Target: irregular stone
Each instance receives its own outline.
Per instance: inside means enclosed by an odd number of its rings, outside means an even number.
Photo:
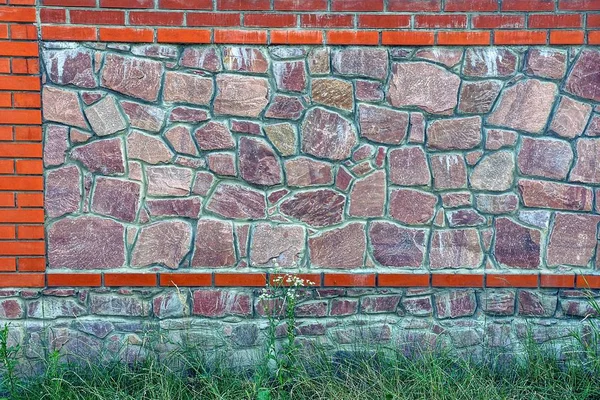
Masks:
[[[389,206],[389,213],[392,218],[408,225],[417,225],[430,223],[434,216],[437,199],[435,195],[428,193],[410,189],[398,189],[392,191],[390,195]]]
[[[555,313],[558,300],[557,295],[549,295],[538,291],[530,290],[518,290],[518,315],[538,317],[552,317]]]
[[[227,74],[219,74],[216,79],[217,87],[217,95],[213,103],[214,113],[218,115],[230,115],[248,117],[258,117],[264,109],[268,103],[269,93],[269,84],[266,78],[242,76]]]
[[[216,49],[212,47],[203,47],[199,48],[187,47],[183,51],[179,63],[181,66],[194,69],[201,69],[213,72],[217,72],[222,71],[220,55]]]
[[[46,121],[52,121],[87,129],[87,124],[80,107],[78,97],[76,92],[61,89],[49,86],[44,86],[42,91],[43,117]]]
[[[358,310],[358,300],[341,299],[335,298],[331,300],[331,307],[329,315],[332,316],[347,316],[356,314]]]
[[[361,312],[366,314],[385,313],[395,312],[400,302],[401,296],[397,295],[387,295],[383,296],[366,296],[361,298]]]
[[[55,50],[47,50],[42,53],[44,60],[46,71],[51,82],[61,85],[72,85],[85,88],[93,88],[97,86],[96,81],[92,67],[92,51],[81,47],[73,49]]]
[[[126,222],[132,222],[136,219],[141,192],[141,183],[105,177],[97,177],[92,199],[91,210],[96,213],[103,215],[110,216]]]
[[[143,226],[139,232],[137,240],[133,249],[131,263],[132,267],[145,267],[157,264],[164,266],[171,269],[177,269],[190,250],[192,235],[192,229],[188,223],[181,221],[160,221],[149,225]]]
[[[270,47],[269,51],[272,56],[279,59],[288,59],[302,57],[306,56],[306,51],[304,48],[300,47],[276,46],[278,47]]]
[[[512,153],[508,151],[501,151],[484,156],[475,167],[470,177],[470,183],[472,188],[477,190],[504,191],[508,189],[512,186],[514,178],[515,162]]]
[[[123,111],[127,116],[132,127],[152,132],[159,132],[163,125],[165,117],[165,112],[162,108],[128,101],[121,101],[120,104]]]
[[[508,218],[497,218],[495,222],[495,230],[494,253],[496,260],[500,263],[509,267],[528,269],[535,269],[539,267],[540,263],[540,250],[541,234],[539,230],[531,229],[516,223]]]
[[[238,163],[241,177],[248,182],[258,185],[267,186],[271,186],[276,185],[282,182],[281,166],[278,158],[270,146],[265,140],[245,137],[241,137],[239,142]]]
[[[343,80],[331,78],[318,78],[312,80],[311,89],[311,98],[313,102],[343,110],[351,111],[354,107],[353,88],[352,83]]]
[[[384,93],[381,82],[375,82],[364,80],[355,80],[355,95],[357,100],[364,101],[380,101],[384,99]]]
[[[600,115],[596,114],[593,114],[590,122],[585,132],[585,135],[590,136],[596,137],[600,136]]]
[[[145,59],[127,57],[117,54],[107,54],[104,63],[101,73],[101,86],[105,87],[132,97],[139,98],[151,102],[157,101],[159,92],[164,68],[161,62]]]
[[[189,198],[161,199],[150,199],[146,200],[146,206],[148,211],[151,216],[158,216],[183,217],[197,219],[200,213],[202,205],[201,199],[197,197],[193,197]]]
[[[315,75],[321,75],[330,73],[330,47],[315,47],[310,50],[307,61],[308,66],[310,74]]]
[[[353,185],[349,195],[350,203],[348,210],[349,215],[355,217],[379,217],[384,215],[385,202],[387,194],[386,175],[384,171],[376,171],[364,178],[356,180]]]
[[[452,193],[445,193],[441,194],[442,203],[445,208],[453,208],[465,206],[471,206],[471,192],[454,192]]]
[[[304,120],[302,124],[301,136],[302,152],[319,157],[335,160],[342,160],[348,158],[357,141],[355,128],[349,121],[343,118],[339,114],[320,108],[313,108],[306,113]]]
[[[201,196],[206,196],[209,192],[212,187],[214,180],[214,176],[208,172],[198,171],[196,174],[193,187],[192,192]]]
[[[273,62],[273,73],[277,89],[281,91],[303,92],[306,88],[306,73],[304,65],[304,61],[288,61],[284,62]]]
[[[53,298],[49,296],[29,303],[27,310],[27,317],[34,318],[53,319],[63,317],[72,318],[76,318],[87,314],[87,309],[75,300],[71,298]],[[11,318],[15,318],[14,314],[20,309],[20,304],[10,304],[16,300],[9,300],[0,301],[0,316]]]
[[[550,130],[563,137],[571,139],[582,134],[586,126],[592,111],[592,106],[563,96],[555,113],[550,126]]]
[[[548,208],[564,210],[585,211],[591,211],[593,203],[593,193],[591,189],[582,186],[542,181],[519,179],[518,186],[523,203],[527,207],[538,208]]]
[[[77,144],[84,143],[91,139],[92,135],[91,133],[85,132],[75,128],[71,128],[70,131],[69,138],[72,144]],[[45,148],[45,152],[48,151],[48,139],[46,139]],[[65,132],[68,129],[65,127],[60,127],[63,128]],[[61,150],[56,149],[60,152]],[[65,147],[65,151],[67,150]]]
[[[327,268],[338,268],[345,269],[363,267],[366,248],[365,226],[361,223],[351,223],[346,226],[322,232],[320,235],[309,238],[308,242],[311,264],[316,267]]]
[[[486,223],[486,218],[473,209],[462,209],[458,210],[450,211],[446,213],[448,221],[450,227],[456,227],[477,226],[482,225]]]
[[[301,226],[279,225],[273,225],[265,223],[259,223],[254,226],[250,250],[250,263],[252,266],[265,267],[291,267],[298,266],[304,258],[305,246],[305,229]]]
[[[223,183],[220,183],[214,191],[212,196],[206,209],[227,218],[234,219],[261,219],[266,217],[266,201],[265,194],[261,192],[240,186]]]
[[[147,44],[139,46],[135,46],[131,48],[131,54],[138,56],[143,56],[162,59],[173,59],[177,58],[177,47],[173,46],[154,44]]]
[[[593,49],[584,49],[580,54],[567,79],[565,89],[568,92],[576,96],[592,100],[596,102],[600,102],[600,92],[599,88],[600,82],[600,71],[597,67],[600,63],[600,51]]]
[[[506,316],[513,315],[515,311],[515,294],[514,290],[486,290],[482,295],[482,309],[487,315],[500,316]]]
[[[424,117],[422,113],[418,113],[412,112],[414,113],[410,113],[410,127],[408,143],[417,143],[421,144],[425,142],[425,121]]]
[[[353,161],[357,162],[369,159],[373,157],[374,151],[375,150],[374,146],[373,146],[369,144],[364,144],[357,149],[353,152],[352,157]]]
[[[506,214],[517,210],[520,201],[516,195],[511,193],[512,194],[501,194],[497,195],[487,194],[476,194],[476,206],[479,211],[488,214]]]
[[[465,150],[473,148],[479,145],[482,139],[481,134],[481,126],[482,122],[479,116],[447,119],[433,121],[427,128],[427,147],[440,150]]]
[[[537,210],[520,210],[518,216],[519,220],[528,224],[535,226],[539,228],[545,229],[548,227],[551,213],[549,211]]]
[[[517,163],[520,172],[524,175],[537,176],[552,179],[565,180],[573,159],[573,152],[570,145],[564,141],[536,138],[532,138],[524,137],[518,154]]]
[[[170,114],[169,119],[170,123],[171,122],[198,123],[209,119],[209,113],[205,110],[187,107],[180,106],[173,108]]]
[[[407,314],[415,316],[433,316],[433,305],[432,301],[431,296],[423,296],[421,297],[406,297],[402,299],[401,303],[403,307]]]
[[[90,296],[90,309],[91,313],[97,315],[118,316],[137,317],[149,315],[150,307],[149,303],[147,301],[131,296],[124,297],[122,296],[117,296],[112,293],[107,294],[95,293]],[[119,325],[116,322],[117,328]]]
[[[479,267],[484,259],[478,232],[475,228],[466,228],[464,229],[434,230],[431,243],[430,255],[430,267],[433,269],[456,268],[467,268],[471,269]]]
[[[48,171],[46,175],[44,195],[44,205],[47,217],[52,218],[56,218],[66,214],[75,213],[79,210],[82,195],[81,190],[81,175],[79,169],[74,165],[69,165]]]
[[[121,138],[113,138],[111,139],[97,140],[72,149],[70,155],[71,159],[81,162],[90,172],[108,175],[123,174],[125,170],[123,148],[123,142]]]
[[[69,147],[68,140],[68,136],[69,128],[63,126],[51,124],[47,124],[45,128],[45,139],[43,157],[44,165],[45,167],[56,166],[64,164],[66,157],[66,153]]]
[[[358,121],[360,128],[360,135],[378,143],[393,144],[400,144],[406,136],[409,122],[409,114],[406,112],[397,111],[379,107],[361,104],[358,110]]]
[[[470,166],[474,166],[481,158],[483,154],[483,150],[476,150],[474,151],[468,152],[465,156],[466,163]]]
[[[345,202],[345,197],[332,190],[326,189],[313,191],[298,193],[283,202],[280,206],[280,211],[284,214],[314,227],[322,227],[336,224],[342,221]]]
[[[194,133],[197,143],[200,149],[205,151],[231,149],[236,147],[231,133],[225,124],[213,121],[209,121],[200,128],[198,128]]]
[[[268,195],[268,200],[270,204],[274,204],[276,203],[288,194],[291,192],[287,189],[280,189],[272,192]]]
[[[49,268],[64,268],[80,270],[85,269],[101,269],[120,268],[125,262],[125,230],[123,225],[112,220],[93,216],[79,216],[81,217],[61,219],[48,227],[48,256]]]
[[[422,266],[427,242],[427,234],[425,230],[417,229],[405,228],[395,224],[387,222],[372,222],[369,228],[369,238],[372,249],[372,253],[374,260],[383,266],[417,268]]]
[[[435,301],[438,318],[443,319],[471,316],[475,313],[477,305],[475,294],[471,288],[467,290],[450,290],[439,292],[434,294]]]
[[[504,77],[509,76],[515,73],[518,59],[515,53],[505,48],[489,47],[482,47],[478,48],[467,48],[463,70],[463,74],[467,76],[486,77]]]
[[[231,130],[232,132],[248,134],[255,135],[262,135],[262,131],[261,126],[257,123],[249,121],[231,120]]]
[[[392,64],[392,74],[387,99],[392,106],[398,108],[415,106],[429,113],[435,114],[450,115],[457,104],[457,96],[461,80],[458,76],[439,66],[426,62],[404,62]]]
[[[168,163],[173,157],[173,153],[160,137],[150,136],[134,130],[127,137],[127,155],[129,159],[136,159],[144,161],[150,164]]]
[[[574,167],[569,176],[569,181],[589,183],[595,184],[600,183],[600,139],[591,139],[583,138],[576,141],[576,150],[577,158]]]
[[[492,80],[487,81],[463,82],[460,90],[458,111],[462,113],[473,114],[482,114],[487,113],[490,111],[498,96],[502,87],[502,83],[500,81]]]
[[[195,315],[210,317],[222,317],[227,315],[248,316],[252,314],[252,303],[250,294],[231,290],[224,290],[211,289],[207,290],[200,290],[193,292],[192,314]]]
[[[194,247],[194,254],[191,263],[192,268],[233,266],[236,262],[236,258],[234,245],[233,228],[233,223],[215,220],[199,220],[197,225],[196,236]]]
[[[119,110],[115,97],[109,95],[86,109],[85,114],[94,132],[99,136],[105,136],[113,134],[123,130],[127,128],[127,124],[124,117]]]
[[[299,98],[281,95],[275,95],[271,103],[265,113],[265,118],[282,119],[287,119],[296,120],[300,118],[306,108]]]
[[[280,123],[278,124],[266,125],[264,129],[267,136],[271,142],[282,156],[290,156],[296,154],[297,142],[297,136],[296,131],[293,125],[288,123]]]
[[[236,159],[234,154],[226,153],[212,153],[207,155],[208,168],[213,172],[218,175],[231,176],[237,176]]]
[[[102,98],[105,94],[105,92],[87,91],[83,91],[85,92],[81,92],[81,97],[85,105],[90,105],[96,102]]]
[[[600,216],[594,215],[571,214],[567,213],[556,213],[547,249],[547,255],[546,259],[548,266],[554,266],[564,264],[574,266],[587,267],[593,257],[597,241],[598,224],[600,221]]]
[[[104,338],[115,329],[114,324],[110,322],[106,321],[87,321],[81,319],[75,322],[75,326],[78,330],[89,334],[102,339]]]
[[[512,147],[516,144],[517,138],[517,133],[513,131],[500,129],[486,129],[486,135],[485,150],[496,150],[507,147]]]
[[[333,174],[332,165],[326,162],[314,160],[306,157],[298,157],[284,162],[287,180],[287,185],[293,187],[303,187],[312,186],[329,185],[333,183]]]
[[[540,81],[533,79],[525,79],[504,90],[501,98],[495,109],[486,120],[488,124],[524,131],[531,133],[541,133],[545,127],[552,109],[557,91],[557,86],[553,83]]]
[[[154,297],[152,301],[152,308],[155,316],[159,318],[159,319],[188,316],[190,312],[188,304],[188,297],[187,293],[182,293],[178,292],[170,292]]]
[[[336,188],[342,191],[346,192],[350,185],[353,179],[352,175],[342,166],[340,166],[336,175],[335,182],[336,180]]]
[[[190,169],[171,166],[150,166],[146,168],[147,186],[147,194],[150,196],[186,196],[190,194],[190,189],[192,181],[192,173]]]
[[[163,101],[171,103],[187,103],[199,105],[209,105],[213,95],[213,80],[210,78],[173,71],[167,71],[165,75],[165,79],[163,87]]]
[[[384,80],[387,76],[388,72],[388,55],[387,50],[374,48],[358,48],[348,47],[336,51],[333,55],[332,60],[332,65],[335,72],[341,75],[362,76],[368,77],[380,80]]]
[[[164,134],[167,139],[175,151],[179,153],[188,155],[197,156],[198,152],[191,135],[190,128],[183,126],[176,126],[171,128]]]
[[[456,154],[444,154],[442,155],[434,155],[430,156],[430,160],[433,177],[433,183],[434,189],[440,190],[462,188],[466,187],[467,182],[466,169],[466,165],[462,155]]]
[[[461,61],[463,52],[462,49],[455,49],[433,48],[425,48],[417,51],[415,57],[424,59],[442,64],[450,68],[456,65]]]
[[[566,73],[567,65],[567,56],[565,51],[547,48],[532,48],[527,51],[526,70],[527,74],[550,79],[562,79]]]
[[[227,47],[223,49],[223,63],[226,70],[241,72],[262,73],[266,73],[269,66],[269,61],[262,51],[256,48],[240,47]]]

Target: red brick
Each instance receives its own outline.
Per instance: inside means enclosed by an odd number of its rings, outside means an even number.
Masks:
[[[36,22],[36,15],[35,8],[31,7],[0,7],[0,21],[9,22]]]
[[[97,287],[101,286],[102,282],[101,274],[77,273],[71,274],[67,274],[49,273],[47,275],[48,287],[62,287],[60,286],[68,287]]]
[[[475,29],[480,29],[484,28],[493,29],[501,29],[506,28],[510,29],[519,28],[525,28],[525,15],[513,15],[507,14],[505,15],[476,15],[472,17],[472,27]]]
[[[542,274],[540,277],[540,287],[545,288],[571,288],[575,287],[575,275],[571,274],[572,275],[557,275],[559,274],[554,275]]]
[[[12,141],[13,139],[13,127],[9,126],[0,126],[0,141]]]
[[[4,257],[0,258],[0,271],[3,272],[12,272],[16,271],[16,258],[14,257]]]
[[[483,12],[488,11],[498,11],[498,2],[495,0],[445,0],[444,10],[453,12],[458,11],[462,11],[466,12],[471,11]]]
[[[42,140],[42,131],[41,127],[37,126],[15,126],[15,141],[36,141],[38,142]]]
[[[323,11],[327,10],[327,0],[274,0],[274,9],[282,11]]]
[[[157,31],[157,42],[162,43],[210,43],[210,30],[190,29],[177,29],[159,28]]]
[[[492,287],[525,288],[538,288],[538,274],[486,274],[486,287]]]
[[[13,223],[44,223],[44,209],[0,209],[0,222]],[[3,178],[0,177],[0,183]],[[12,190],[18,190],[17,188]]]
[[[528,28],[577,28],[582,26],[582,14],[533,14],[529,16],[528,23]]]
[[[377,286],[382,287],[428,287],[430,279],[430,274],[378,274],[377,281]]]
[[[14,160],[10,159],[0,159],[0,174],[14,174]]]
[[[135,9],[145,9],[154,7],[154,0],[100,0],[100,7],[105,8],[112,8]]]
[[[47,6],[75,7],[96,7],[96,0],[41,0],[42,5]]]
[[[218,287],[262,287],[266,285],[266,274],[256,273],[214,273],[214,285]]]
[[[45,255],[45,243],[42,241],[4,241],[0,247],[0,255],[7,256],[15,256],[24,255],[28,256],[33,255]],[[2,220],[1,215],[0,220]]]
[[[180,12],[164,12],[142,11],[131,11],[129,14],[129,22],[131,25],[154,26],[181,26],[183,23],[183,18],[184,14]]]
[[[0,110],[0,121],[6,124],[30,124],[32,123],[41,124],[41,112],[38,110]],[[2,146],[0,144],[0,152]]]
[[[314,282],[314,285],[305,284],[305,286],[316,287],[321,286],[322,279],[321,274],[314,274],[304,273],[296,274],[294,273],[293,275],[298,278],[302,279],[306,281]],[[286,282],[285,279],[286,273],[273,273],[269,275],[269,282],[272,286],[276,284],[275,279],[283,279],[279,286],[291,286],[291,284]]]
[[[6,73],[10,73],[10,59],[8,58],[0,58],[0,73],[4,74]]]
[[[336,14],[302,14],[300,17],[300,27],[319,28],[348,27],[352,27],[354,23],[354,18],[352,15]]]
[[[123,25],[125,22],[125,14],[123,11],[89,10],[69,10],[70,18],[70,23],[75,24],[100,25]]]
[[[188,287],[211,286],[212,284],[212,273],[161,273],[159,277],[159,285],[162,286]]]
[[[32,257],[19,257],[18,262],[18,268],[20,272],[41,272],[45,270],[45,266],[46,262],[45,258],[39,257],[34,258]]]
[[[8,37],[8,25],[6,24],[0,24],[0,39],[7,39]]]
[[[29,225],[22,225],[18,227],[18,239],[27,239],[31,240],[40,239],[44,239],[45,235],[44,226],[42,225],[37,226]]]
[[[555,0],[503,0],[501,3],[501,11],[554,11]]]
[[[16,229],[15,225],[0,225],[0,240],[13,239],[17,238],[16,237]],[[1,241],[0,244],[1,246]]]
[[[358,18],[358,26],[361,28],[405,28],[410,27],[411,19],[409,15],[360,15]]]
[[[585,33],[583,30],[579,31],[569,30],[550,30],[550,45],[565,45],[580,44],[584,44],[585,40]]]
[[[600,10],[600,0],[559,0],[559,4],[558,6],[559,10],[573,10],[592,11],[596,11]]]
[[[324,286],[331,287],[375,287],[376,281],[375,274],[349,274],[329,273],[325,273],[324,276]]]
[[[101,27],[99,30],[99,40],[107,42],[126,42],[149,43],[154,42],[154,33],[152,29],[134,28],[117,28]]]
[[[217,0],[217,10],[258,10],[262,11],[266,10],[270,10],[270,0]]]
[[[482,288],[484,281],[484,276],[481,274],[444,274],[441,273],[437,274],[432,274],[431,282],[433,287],[455,287]]]
[[[9,193],[3,192],[4,193],[0,193],[0,207],[14,207],[15,204],[14,195],[13,193]]]
[[[576,287],[579,288],[596,289],[600,288],[600,275],[577,275],[576,278]]]
[[[42,148],[41,144],[17,143],[2,143],[0,146],[0,157],[23,158],[38,158],[42,157]]]
[[[599,45],[600,43],[600,31],[591,31],[589,32],[588,33],[588,44],[591,45]]]
[[[382,34],[382,45],[434,45],[434,32],[428,31],[383,31]]]
[[[379,45],[379,33],[372,31],[328,31],[326,34],[326,39],[328,44],[337,45]]]
[[[104,285],[107,287],[135,286],[137,287],[156,286],[157,282],[157,275],[152,273],[104,273]]]
[[[38,56],[38,47],[37,42],[0,42],[0,56]]]
[[[440,14],[436,15],[415,15],[415,28],[467,28],[467,16],[462,14]]]
[[[11,71],[13,74],[13,76],[0,76],[0,89],[2,86],[2,82],[7,81],[16,74],[28,74],[27,60],[23,58],[13,58],[11,62]],[[16,89],[13,84],[11,89],[6,88],[3,90],[19,90],[18,87]],[[41,89],[29,89],[24,89],[27,90],[33,90],[38,91]],[[24,77],[30,79],[36,77]]]
[[[32,287],[45,287],[45,277],[43,273],[34,273],[30,274],[20,273],[9,273],[7,274],[2,274],[0,281],[0,287],[13,287],[17,288]]]
[[[437,45],[459,45],[463,46],[484,45],[489,45],[491,38],[490,32],[482,32],[468,31],[464,32],[437,32]]]
[[[97,38],[96,28],[92,27],[82,27],[60,26],[42,26],[41,31],[43,40],[57,40],[80,41],[95,41]]]
[[[244,19],[244,26],[253,27],[295,27],[296,25],[297,19],[296,15],[288,14],[245,14]]]
[[[44,198],[43,194],[39,193],[17,193],[17,203],[18,207],[23,208],[39,207],[43,207],[44,203]],[[14,199],[13,202],[14,204]]]
[[[441,0],[388,0],[388,4],[387,11],[413,12],[430,12],[441,11]]]
[[[253,30],[255,31],[243,30],[214,30],[214,43],[223,43],[246,44],[267,44],[267,35],[266,31],[261,31]]]
[[[37,29],[35,25],[15,24],[11,24],[10,28],[11,34],[11,39],[18,40],[37,40]]]
[[[11,92],[0,92],[0,108],[11,108],[12,106],[12,99]]]
[[[38,93],[14,93],[13,98],[13,106],[16,108],[41,108],[41,95]]]
[[[159,8],[165,9],[186,10],[212,10],[212,0],[159,0]]]
[[[5,176],[0,176],[0,190],[17,191],[39,191],[43,190],[43,182],[42,177]]]
[[[508,45],[513,44],[517,45],[538,44],[546,44],[547,39],[547,35],[546,31],[534,31],[509,30],[505,31],[494,31],[494,44]]]
[[[383,0],[332,0],[331,9],[333,11],[358,11],[362,12],[369,11],[384,11],[384,4]]]
[[[16,168],[17,174],[22,175],[42,175],[44,169],[42,160],[16,160]]]
[[[319,31],[314,31],[304,30],[302,31],[271,31],[270,40],[271,44],[323,44],[323,34]]]
[[[216,26],[220,27],[235,26],[240,26],[241,14],[237,13],[188,13],[186,18],[187,26]]]
[[[40,21],[43,23],[66,23],[66,10],[62,9],[42,8],[40,11]]]
[[[588,28],[600,28],[600,14],[587,14],[586,23]]]

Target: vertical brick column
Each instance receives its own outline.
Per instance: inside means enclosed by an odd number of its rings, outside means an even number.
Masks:
[[[41,90],[36,22],[35,0],[0,0],[0,273],[0,286],[42,286],[44,282],[45,261],[43,191],[42,132],[41,123]]]

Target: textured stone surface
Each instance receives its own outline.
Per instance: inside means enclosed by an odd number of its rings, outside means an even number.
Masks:
[[[406,112],[402,112],[379,107],[360,104],[358,111],[358,119],[360,130],[360,135],[378,143],[393,144],[398,144],[403,141],[406,136],[409,120],[409,114]]]
[[[208,210],[226,218],[237,219],[259,219],[265,217],[266,199],[264,193],[251,189],[236,185],[227,184],[223,183],[218,186],[213,193],[207,206]]]
[[[263,186],[271,186],[276,185],[282,182],[281,166],[278,158],[269,144],[265,140],[243,137],[239,140],[239,151],[238,155],[240,176],[245,180],[250,183]]]
[[[487,81],[464,82],[461,88],[459,96],[459,104],[458,108],[459,112],[469,114],[475,114],[486,113],[490,111],[501,90],[502,85],[500,81],[492,80]]]
[[[304,256],[305,246],[305,230],[302,226],[282,225],[272,225],[264,223],[255,225],[250,246],[250,262],[252,266],[267,267],[288,267],[297,266],[302,260]]]
[[[202,219],[198,221],[194,246],[194,254],[191,263],[192,268],[212,267],[233,266],[236,261],[233,233],[233,225],[229,222],[214,220]]]
[[[398,189],[391,192],[389,203],[389,213],[392,218],[406,224],[415,225],[427,224],[433,219],[435,208],[437,201],[437,197],[429,193],[410,189]]]
[[[317,157],[326,158],[334,160],[341,160],[349,157],[352,149],[356,143],[356,131],[352,124],[338,114],[321,108],[313,108],[307,112],[304,120],[302,124],[301,135],[301,141],[302,151]]]
[[[282,91],[301,92],[305,90],[306,86],[306,71],[304,65],[304,61],[288,61],[284,62],[273,62],[273,72],[276,84],[278,90]]]
[[[79,104],[77,93],[75,92],[53,87],[45,86],[42,92],[42,101],[44,105],[43,112],[43,116],[45,120],[52,121],[87,129],[87,124]]]
[[[474,169],[470,177],[470,181],[471,187],[477,190],[502,191],[509,189],[512,186],[514,178],[515,162],[512,153],[507,151],[500,151],[483,157]]]
[[[481,263],[483,259],[483,253],[480,242],[479,235],[476,229],[468,228],[466,229],[438,230],[434,230],[432,234],[430,253],[430,265],[432,269],[457,268],[477,268]]]
[[[96,79],[92,67],[92,50],[81,48],[68,49],[44,52],[43,56],[48,76],[51,82],[61,85],[73,85],[84,88],[93,88],[97,86]]]
[[[101,100],[86,109],[85,114],[95,134],[99,136],[107,136],[126,129],[127,125],[125,119],[118,108],[116,99],[112,96],[106,96]]]
[[[264,126],[264,129],[267,136],[272,143],[282,156],[290,156],[296,154],[297,142],[297,136],[296,131],[293,125],[288,123],[281,123]]]
[[[342,227],[326,231],[317,236],[309,238],[308,243],[310,253],[311,263],[316,267],[345,269],[348,268],[355,268],[363,266],[366,247],[366,241],[365,228],[364,224],[358,223],[352,223]]]
[[[121,101],[120,104],[125,115],[127,116],[132,127],[152,132],[159,132],[163,125],[166,113],[162,108],[151,106],[144,104],[128,101]]]
[[[577,60],[567,79],[565,89],[568,92],[580,97],[592,100],[598,102],[600,101],[600,93],[599,89],[600,83],[600,71],[597,67],[600,62],[600,51],[593,49],[587,49],[582,51]]]
[[[215,97],[213,105],[215,114],[220,115],[231,115],[238,116],[257,117],[264,109],[268,102],[269,86],[268,82],[265,78],[253,77],[225,74],[217,75],[216,83],[217,87],[217,96]]]
[[[463,67],[463,74],[467,76],[482,77],[505,77],[515,73],[518,59],[515,53],[505,48],[485,47],[479,48],[470,48],[466,50],[464,66]]]
[[[194,132],[194,136],[198,145],[201,150],[216,150],[231,149],[235,147],[235,143],[231,134],[227,126],[219,122],[209,121]]]
[[[562,180],[566,178],[573,159],[573,151],[567,142],[556,140],[536,138],[523,138],[521,148],[518,154],[517,162],[519,170],[523,175],[537,176],[551,179]]]
[[[477,146],[481,141],[481,128],[482,122],[480,117],[468,117],[466,118],[460,118],[436,120],[429,125],[427,129],[427,146],[434,149],[443,150],[463,150],[470,149]]]
[[[350,216],[367,218],[372,217],[379,217],[384,216],[386,195],[386,177],[384,171],[377,171],[364,178],[355,181],[350,192],[349,197],[350,203],[348,213]]]
[[[347,48],[336,51],[332,56],[332,63],[334,71],[342,75],[361,76],[382,80],[387,76],[388,70],[388,52],[382,49],[362,48]]]
[[[106,54],[104,64],[101,73],[101,86],[129,96],[152,102],[157,100],[164,68],[160,62],[146,59],[127,57],[115,54]]]
[[[159,264],[171,269],[177,269],[184,257],[190,250],[192,235],[192,231],[191,227],[188,223],[181,221],[161,221],[143,227],[140,231],[132,253],[131,265],[134,267],[145,267],[155,264]]]
[[[98,177],[96,180],[91,205],[92,211],[102,215],[110,216],[125,222],[133,222],[136,218],[139,206],[141,191],[141,185],[137,182],[105,177]]]
[[[583,138],[576,141],[576,151],[577,159],[569,177],[569,181],[576,182],[592,183],[595,184],[600,183],[600,140]]]
[[[433,155],[430,157],[430,161],[433,178],[433,187],[438,190],[449,189],[454,189],[466,187],[467,181],[466,165],[462,156],[455,154],[446,154],[442,155]]]
[[[333,178],[332,165],[326,162],[314,160],[306,157],[300,157],[285,161],[285,169],[288,186],[299,187],[329,185],[333,183]]]
[[[513,131],[509,130],[499,129],[490,129],[486,131],[486,139],[485,146],[486,150],[497,150],[502,148],[514,146],[517,141],[517,133]]]
[[[317,103],[343,110],[351,111],[354,107],[353,88],[351,83],[340,79],[322,78],[312,80],[311,93],[312,100]]]
[[[591,189],[576,185],[571,185],[544,181],[528,180],[522,179],[518,181],[518,187],[523,203],[527,207],[534,207],[551,208],[561,210],[590,211],[592,208],[592,200],[593,194]]]
[[[119,138],[112,138],[91,142],[75,148],[71,151],[70,156],[73,160],[81,162],[83,166],[92,172],[107,175],[121,174],[125,172],[123,148],[123,141]]]
[[[147,194],[151,196],[184,196],[189,195],[192,181],[192,173],[190,169],[171,166],[154,166],[146,168],[146,175],[148,183]]]
[[[145,202],[148,212],[151,216],[166,216],[177,217],[198,218],[201,211],[202,203],[198,197],[193,197],[189,198],[149,199]]]
[[[57,166],[63,164],[66,159],[66,154],[69,148],[68,139],[69,128],[63,126],[51,124],[47,124],[45,130],[45,143],[43,159],[44,165],[46,167]]]
[[[261,50],[254,48],[229,46],[223,49],[223,63],[226,70],[242,72],[265,73],[269,66],[269,61]]]
[[[423,262],[426,246],[427,235],[425,230],[408,228],[388,222],[375,222],[370,225],[368,234],[372,249],[373,258],[380,264],[384,266],[417,268],[421,266]]]
[[[546,49],[532,48],[527,52],[526,70],[528,74],[550,79],[560,79],[564,77],[567,66],[567,56],[564,51],[556,49]]]
[[[208,105],[213,95],[213,79],[190,74],[186,74],[173,71],[166,71],[163,90],[163,98],[165,102],[187,103],[199,105]]]
[[[555,84],[532,79],[527,79],[519,82],[503,91],[501,99],[487,120],[488,124],[514,129],[521,130],[531,133],[541,133],[547,122],[555,99],[557,88]]]
[[[443,319],[446,318],[455,318],[469,316],[474,314],[477,305],[474,290],[455,290],[451,291],[443,292],[434,296],[438,317]]]
[[[390,104],[394,107],[416,106],[429,113],[436,114],[450,115],[457,103],[457,96],[460,83],[459,77],[438,66],[423,62],[416,62],[412,63],[393,63],[389,92],[387,97]]]
[[[589,264],[596,248],[597,240],[598,223],[600,222],[600,216],[594,215],[586,215],[563,213],[556,213],[547,249],[547,261],[548,265],[559,265],[564,264],[568,265],[585,267]]]
[[[179,62],[182,66],[195,69],[202,69],[214,72],[219,72],[222,68],[220,55],[216,49],[211,47],[205,48],[199,48],[187,47],[183,51]]]
[[[196,147],[192,138],[190,128],[183,126],[176,126],[172,128],[165,132],[165,137],[171,145],[176,152],[193,156],[198,155],[198,151]]]
[[[300,99],[296,97],[280,95],[276,95],[267,109],[265,113],[265,118],[282,119],[298,120],[306,108]]]
[[[425,153],[422,148],[414,146],[394,149],[389,152],[389,179],[392,183],[404,186],[414,186],[429,185],[431,181],[431,176]]]
[[[55,218],[66,214],[75,213],[79,210],[81,199],[81,175],[79,169],[74,165],[69,165],[48,172],[45,179],[44,202],[46,213],[49,218]]]
[[[150,164],[154,164],[167,163],[174,157],[172,152],[163,140],[155,136],[146,135],[139,131],[132,131],[127,137],[127,154],[128,158],[141,160]]]
[[[280,206],[280,211],[284,214],[314,227],[321,227],[336,224],[342,221],[345,202],[345,197],[332,190],[324,189],[320,190],[299,193],[284,201]]]
[[[494,245],[494,253],[496,260],[500,263],[510,267],[529,269],[537,268],[540,263],[540,250],[541,234],[539,230],[531,229],[516,223],[508,218],[498,218],[496,221],[496,229]]]
[[[591,105],[574,100],[568,97],[563,96],[561,100],[550,125],[551,130],[560,136],[571,139],[582,134],[589,119],[592,109]]]

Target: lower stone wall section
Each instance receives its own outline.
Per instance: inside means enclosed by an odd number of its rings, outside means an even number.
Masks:
[[[573,333],[585,335],[590,332],[589,323],[582,320],[595,315],[588,296],[600,294],[575,290],[499,289],[495,290],[410,288],[389,290],[332,288],[328,289],[301,289],[296,309],[298,342],[303,345],[317,345],[331,351],[355,349],[359,346],[382,346],[400,349],[408,354],[421,349],[451,349],[462,355],[478,359],[491,354],[520,351],[528,338],[564,350],[573,344]],[[0,292],[0,323],[9,322],[11,332],[11,341],[23,344],[23,358],[34,363],[51,350],[59,349],[62,354],[83,356],[87,360],[100,357],[110,361],[115,357],[127,362],[154,352],[164,357],[183,346],[192,346],[207,352],[211,350],[232,356],[241,363],[253,364],[258,361],[264,348],[269,325],[260,289],[108,289],[84,290],[83,289],[5,290]],[[279,339],[285,337],[285,321],[276,329]]]

